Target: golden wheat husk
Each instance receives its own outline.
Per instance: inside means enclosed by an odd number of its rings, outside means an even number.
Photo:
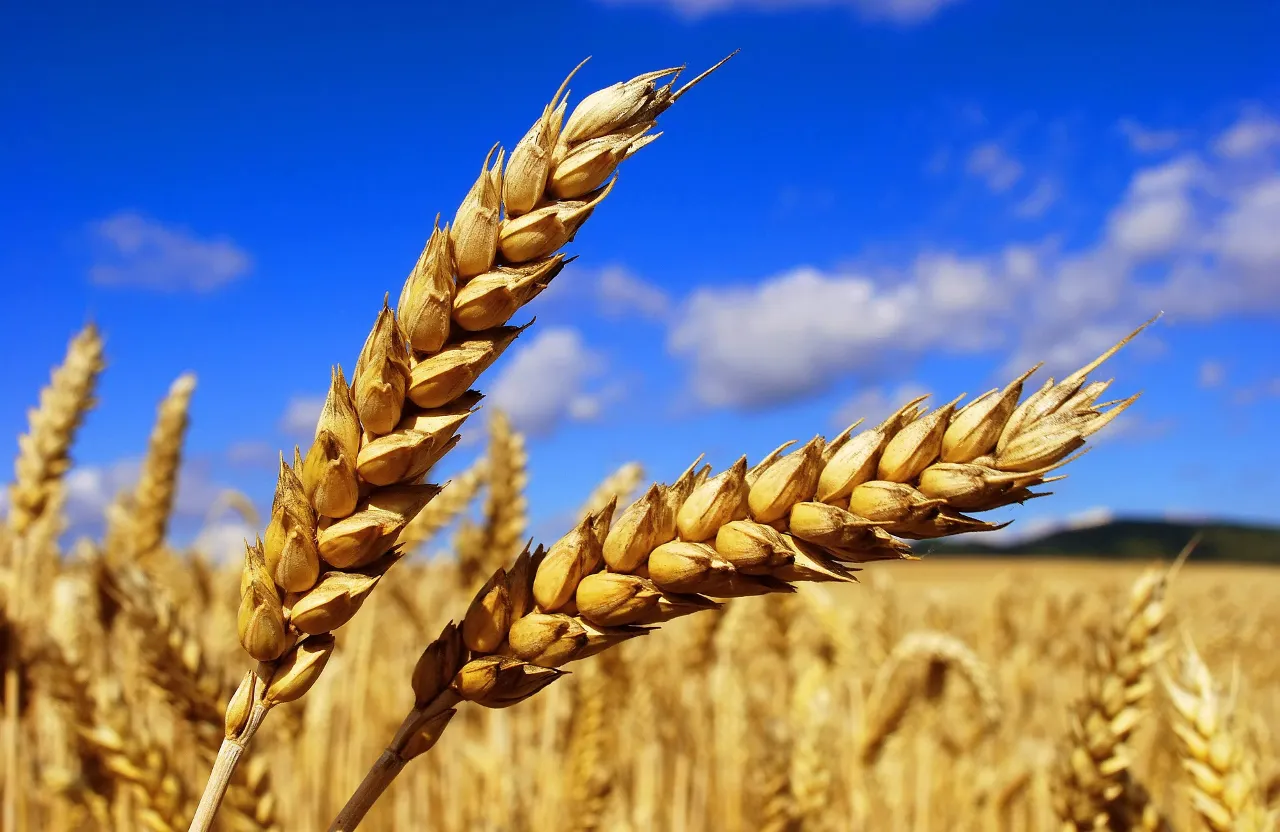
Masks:
[[[70,341],[64,361],[53,371],[49,384],[40,391],[38,406],[29,411],[29,430],[18,438],[19,450],[15,463],[15,478],[9,489],[7,539],[0,549],[0,566],[7,567],[9,614],[24,623],[32,610],[40,607],[57,560],[56,540],[62,529],[62,479],[71,466],[70,450],[80,423],[93,405],[93,392],[103,365],[103,343],[95,325],[89,324]],[[6,785],[2,820],[8,828],[22,822],[18,815],[22,772],[19,767],[20,743],[18,716],[22,704],[18,668],[4,664],[4,768]]]
[[[1090,372],[1131,339],[1135,333],[1080,370],[1017,403],[1024,375],[1001,394],[990,394],[958,412],[955,401],[927,413],[916,399],[875,427],[855,434],[858,422],[829,442],[820,436],[791,451],[788,442],[750,468],[745,457],[715,476],[697,460],[672,486],[655,485],[616,517],[613,503],[588,516],[549,549],[525,550],[509,569],[498,568],[477,593],[459,628],[450,624],[421,657],[414,675],[415,705],[383,759],[330,828],[351,830],[407,761],[403,748],[422,722],[466,699],[488,707],[508,707],[540,691],[560,676],[559,667],[647,633],[657,624],[714,606],[714,599],[793,591],[795,581],[851,581],[856,564],[912,557],[900,537],[921,539],[1000,527],[953,509],[960,502],[972,513],[1024,501],[1043,479],[1135,399],[1095,407],[1095,397],[1078,395]],[[928,496],[918,489],[929,470],[947,465],[968,465],[979,473],[963,488],[953,484]]]

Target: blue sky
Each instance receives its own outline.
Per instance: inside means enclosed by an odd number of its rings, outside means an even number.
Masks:
[[[268,501],[274,451],[300,440],[335,361],[349,368],[386,291],[397,292],[438,211],[449,219],[493,141],[514,145],[573,64],[594,56],[573,83],[573,98],[647,70],[685,63],[698,70],[740,47],[739,56],[662,117],[663,137],[623,166],[618,185],[571,246],[580,257],[528,311],[539,320],[487,375],[484,385],[530,434],[533,515],[550,536],[602,475],[631,458],[665,480],[704,451],[716,465],[883,412],[919,390],[942,399],[982,392],[1042,358],[1061,371],[1162,309],[1163,321],[1107,367],[1121,393],[1144,389],[1144,399],[1049,498],[1016,511],[1022,533],[1104,515],[1210,515],[1280,523],[1280,456],[1272,428],[1280,419],[1280,69],[1273,54],[1280,10],[1273,2],[995,2],[991,0],[605,0],[542,4],[131,3],[43,3],[10,10],[0,40],[0,347],[8,357],[0,435],[15,436],[70,335],[89,318],[106,330],[109,367],[76,451],[72,519],[86,527],[141,457],[157,402],[179,372],[198,374],[177,535],[192,535],[212,495],[226,485]]]

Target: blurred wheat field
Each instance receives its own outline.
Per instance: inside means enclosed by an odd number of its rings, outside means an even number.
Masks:
[[[1042,560],[927,560],[868,568],[860,585],[807,586],[794,596],[738,599],[724,609],[675,622],[663,638],[640,638],[573,672],[564,682],[514,709],[464,711],[433,753],[416,762],[370,815],[365,828],[459,830],[1056,829],[1050,778],[1066,732],[1070,703],[1082,694],[1085,659],[1142,565]],[[335,664],[304,701],[288,705],[253,759],[270,774],[272,804],[263,818],[279,829],[324,829],[396,726],[410,694],[403,682],[421,645],[465,599],[456,561],[404,564],[394,592],[374,593],[359,620],[343,632]],[[1261,567],[1202,566],[1190,563],[1170,588],[1171,623],[1192,633],[1219,679],[1239,671],[1239,704],[1270,801],[1280,789],[1273,726],[1280,725],[1280,571]],[[125,745],[145,729],[150,760],[186,790],[193,790],[209,757],[197,726],[166,705],[137,663],[155,631],[105,637],[92,568],[72,560],[54,583],[50,635],[89,669],[89,689],[101,702],[119,702],[116,718]],[[82,790],[94,788],[60,706],[35,683],[23,725],[36,742],[27,745],[27,828],[98,828],[86,814]],[[184,649],[231,689],[239,663],[233,640],[236,570],[205,573],[170,555],[163,570],[177,599],[174,627],[192,641]],[[1159,691],[1137,732],[1135,768],[1177,829],[1197,829],[1170,731],[1168,705]],[[924,632],[947,634],[972,650],[988,675],[995,703],[983,703],[958,667],[926,656],[895,664],[895,647]],[[131,790],[156,788],[145,776],[110,787],[117,828],[130,828]],[[868,738],[888,734],[873,752]]]

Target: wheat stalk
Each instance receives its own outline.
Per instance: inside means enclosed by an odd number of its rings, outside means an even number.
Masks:
[[[751,468],[744,457],[715,477],[697,461],[671,486],[655,485],[613,520],[613,504],[588,517],[548,549],[526,550],[509,569],[498,568],[477,594],[459,627],[450,623],[422,655],[413,674],[414,706],[385,752],[330,829],[351,830],[409,760],[431,747],[459,701],[469,700],[488,707],[507,707],[527,698],[560,677],[558,667],[646,633],[656,624],[715,606],[712,599],[793,591],[793,582],[851,580],[850,564],[911,557],[909,548],[894,536],[923,539],[1000,527],[960,512],[981,511],[1021,502],[1092,435],[1137,398],[1106,405],[1095,404],[1108,383],[1086,383],[1090,372],[1136,335],[1137,331],[1060,383],[1050,382],[1018,404],[1024,376],[957,411],[956,400],[927,414],[915,399],[876,427],[855,434],[856,423],[829,442],[819,436],[788,454],[789,441]]]
[[[1224,699],[1217,687],[1214,678],[1188,637],[1180,661],[1180,677],[1176,679],[1164,674],[1163,681],[1174,711],[1173,729],[1178,739],[1180,761],[1189,778],[1192,804],[1204,823],[1214,832],[1265,832],[1274,828],[1274,818],[1268,815],[1259,785],[1255,763],[1244,747],[1233,723],[1233,701]]]
[[[393,549],[399,534],[440,489],[420,480],[457,441],[456,433],[481,397],[468,389],[524,329],[506,325],[513,314],[544,289],[566,264],[563,248],[615,186],[614,171],[622,161],[653,140],[656,118],[715,67],[678,90],[673,87],[680,68],[650,73],[590,95],[565,120],[564,84],[514,149],[504,172],[502,151],[494,145],[450,226],[435,229],[402,288],[396,314],[385,303],[358,358],[350,387],[337,367],[312,445],[304,458],[296,450],[292,467],[282,459],[271,519],[262,545],[247,547],[238,624],[241,643],[258,664],[232,700],[222,746],[190,829],[208,830],[238,760],[272,706],[303,696],[322,671],[334,646],[332,630],[349,620],[398,555]]]

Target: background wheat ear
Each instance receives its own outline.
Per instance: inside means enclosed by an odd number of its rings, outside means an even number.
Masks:
[[[1245,746],[1235,712],[1234,694],[1225,698],[1189,636],[1184,633],[1184,647],[1177,659],[1178,674],[1162,673],[1162,680],[1173,708],[1173,729],[1178,739],[1180,761],[1188,777],[1192,804],[1207,827],[1217,832],[1258,832],[1274,828],[1276,817],[1268,812],[1257,774],[1257,763]]]
[[[1055,784],[1055,809],[1065,828],[1084,829],[1115,827],[1137,821],[1141,828],[1165,828],[1167,823],[1151,802],[1149,794],[1133,770],[1133,752],[1130,740],[1133,730],[1150,711],[1149,696],[1155,682],[1154,669],[1168,649],[1162,633],[1167,613],[1165,598],[1169,582],[1198,543],[1198,537],[1191,540],[1168,569],[1151,568],[1136,580],[1125,604],[1114,614],[1109,633],[1096,643],[1093,660],[1087,672],[1085,693],[1073,709],[1067,743],[1060,755]]]

